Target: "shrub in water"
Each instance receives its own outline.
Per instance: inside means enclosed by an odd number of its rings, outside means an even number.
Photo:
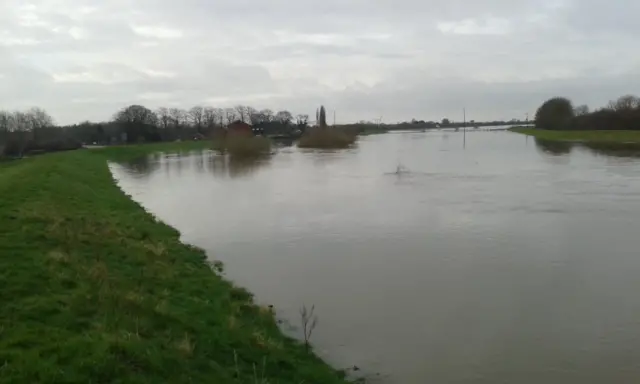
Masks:
[[[338,148],[349,148],[356,140],[356,136],[343,130],[335,128],[323,128],[315,127],[307,130],[300,140],[298,146],[302,148],[322,148],[327,149]]]
[[[213,139],[212,148],[217,151],[226,153],[236,158],[242,158],[257,157],[270,154],[271,152],[271,141],[265,137],[259,136],[235,135],[228,135],[225,137],[216,137]]]

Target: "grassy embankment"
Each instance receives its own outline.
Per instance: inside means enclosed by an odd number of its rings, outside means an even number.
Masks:
[[[114,183],[106,165],[107,159],[126,160],[154,151],[202,148],[210,143],[180,143],[87,150],[53,154],[0,164],[0,361],[0,382],[7,383],[284,383],[344,383],[340,375],[294,341],[281,334],[269,310],[253,305],[250,293],[233,286],[211,270],[202,251],[180,243],[178,231],[157,221],[123,193]]]
[[[533,136],[542,140],[575,142],[594,143],[640,143],[640,131],[579,131],[564,131],[546,130],[533,128],[513,127],[510,131]]]

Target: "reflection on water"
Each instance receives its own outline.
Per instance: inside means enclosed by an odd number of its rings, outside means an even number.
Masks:
[[[563,155],[570,154],[573,149],[585,149],[589,150],[595,154],[604,155],[611,157],[623,157],[640,158],[640,144],[636,143],[577,143],[557,141],[546,140],[535,138],[536,146],[543,152],[554,155]]]
[[[189,172],[208,173],[216,177],[227,178],[237,178],[249,176],[261,168],[269,164],[270,158],[265,157],[246,159],[239,159],[225,155],[221,155],[212,151],[193,151],[186,155],[182,154],[167,154],[163,153],[155,154],[137,159],[124,165],[127,169],[130,175],[137,178],[145,178],[157,171],[161,170],[168,174],[180,175],[185,167]]]
[[[536,145],[542,152],[553,155],[565,155],[571,153],[574,144],[567,142],[556,141],[552,141],[535,138]]]
[[[221,156],[216,155],[212,156],[208,156],[207,160],[209,164],[208,168],[212,174],[218,177],[228,177],[232,178],[245,177],[249,176],[261,168],[269,164],[269,157],[254,159],[238,159],[228,156]]]
[[[398,133],[361,137],[358,147],[347,151],[303,151],[293,147],[282,149],[268,160],[246,163],[205,152],[179,156],[160,154],[127,166],[111,164],[111,169],[120,186],[161,219],[180,230],[184,241],[198,246],[225,263],[227,276],[256,294],[258,302],[274,305],[279,317],[294,325],[299,323],[299,307],[315,305],[320,321],[312,340],[317,351],[338,368],[358,366],[373,383],[524,383],[569,384],[632,383],[640,379],[640,263],[637,225],[640,214],[640,159],[633,148],[571,145],[543,142],[510,132],[467,132],[463,147],[463,132],[432,131],[423,133]]]
[[[605,155],[609,157],[619,157],[640,158],[640,145],[635,143],[585,143],[581,145],[587,148],[597,154]]]

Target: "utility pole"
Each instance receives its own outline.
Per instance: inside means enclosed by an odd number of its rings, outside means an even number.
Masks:
[[[466,148],[466,109],[467,108],[463,107],[463,147]]]
[[[335,127],[336,123],[336,111],[334,110],[333,126]]]

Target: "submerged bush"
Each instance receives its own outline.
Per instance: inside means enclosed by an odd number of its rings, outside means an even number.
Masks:
[[[224,137],[217,137],[213,139],[212,148],[217,151],[224,153],[228,153],[231,156],[238,158],[243,158],[256,157],[271,154],[271,141],[265,137],[259,136],[231,135]]]
[[[322,128],[316,127],[307,130],[300,140],[298,146],[302,148],[322,148],[327,149],[338,148],[347,148],[356,142],[356,135],[337,128]]]

